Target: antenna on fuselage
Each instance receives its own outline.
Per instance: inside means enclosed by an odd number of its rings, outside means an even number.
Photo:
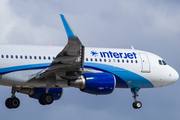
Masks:
[[[132,50],[134,50],[134,47],[131,45]]]

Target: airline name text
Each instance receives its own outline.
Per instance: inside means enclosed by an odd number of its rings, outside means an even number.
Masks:
[[[129,53],[122,53],[114,52],[108,51],[110,52],[100,52],[100,56],[103,58],[121,58],[128,59],[126,58],[133,59],[137,59],[136,53],[135,52]]]

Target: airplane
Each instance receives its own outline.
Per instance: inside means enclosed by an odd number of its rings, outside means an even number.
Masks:
[[[175,69],[170,66],[160,57],[152,53],[144,51],[134,49],[133,47],[130,49],[106,48],[101,48],[85,47],[78,38],[75,34],[70,27],[63,14],[60,14],[68,39],[68,43],[65,47],[53,46],[43,46],[21,45],[0,45],[0,85],[12,87],[11,97],[6,99],[5,104],[7,108],[12,109],[18,108],[20,104],[20,100],[16,97],[15,93],[17,92],[29,95],[29,97],[33,98],[38,100],[41,105],[48,105],[52,104],[54,100],[57,100],[61,98],[63,93],[63,88],[74,87],[79,89],[83,92],[95,95],[104,95],[111,94],[115,88],[125,88],[130,89],[133,95],[134,101],[132,105],[134,109],[139,109],[142,107],[142,103],[137,100],[139,90],[143,88],[152,88],[161,87],[173,84],[179,79],[179,75]]]

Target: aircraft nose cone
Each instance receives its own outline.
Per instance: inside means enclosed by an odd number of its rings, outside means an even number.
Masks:
[[[179,78],[179,75],[177,71],[175,69],[174,72],[174,76],[173,77],[175,83]]]

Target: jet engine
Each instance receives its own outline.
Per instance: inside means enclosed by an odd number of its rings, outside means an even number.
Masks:
[[[27,94],[32,98],[38,99],[40,95],[44,94],[46,92],[46,88],[22,88],[18,91],[16,91],[22,93]],[[48,92],[51,93],[54,99],[55,100],[56,100],[60,99],[63,93],[63,89],[61,88],[50,88]]]
[[[116,80],[114,76],[115,75],[113,75],[109,73],[85,73],[81,75],[77,80],[73,81],[69,81],[68,84],[70,86],[80,88],[81,91],[84,92],[92,94],[100,95],[104,95],[112,93],[116,85]]]

